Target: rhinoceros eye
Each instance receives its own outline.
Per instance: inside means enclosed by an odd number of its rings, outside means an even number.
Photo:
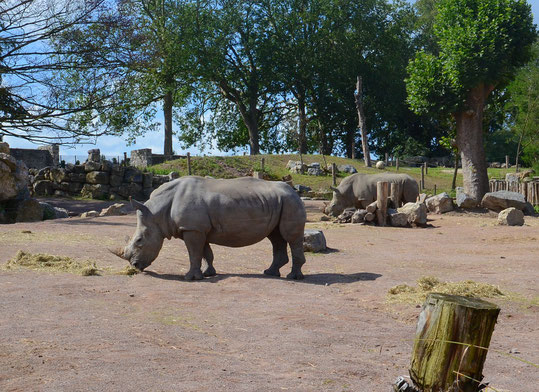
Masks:
[[[143,241],[142,237],[138,237],[140,238],[136,239],[135,244],[136,247],[142,247],[143,243]]]

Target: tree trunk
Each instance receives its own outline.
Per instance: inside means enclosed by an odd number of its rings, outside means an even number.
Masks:
[[[358,121],[361,134],[362,144],[365,166],[367,167],[371,167],[371,163],[367,137],[367,133],[366,122],[363,108],[362,97],[362,77],[358,75],[356,85],[356,89],[354,94],[357,112],[358,114]],[[355,136],[352,142],[352,153],[355,157]]]
[[[487,351],[500,309],[497,305],[478,299],[438,293],[429,293],[418,320],[410,370],[411,379],[421,392],[479,392],[483,367],[487,355]]]
[[[457,136],[457,145],[461,155],[464,191],[480,203],[484,194],[488,191],[488,178],[483,141],[483,130],[482,125],[485,100],[493,89],[493,86],[480,85],[469,92],[466,102],[467,110],[455,113]]]
[[[455,164],[453,176],[452,183],[452,188],[450,189],[455,190],[456,188],[456,183],[458,170],[459,162],[459,157],[458,153],[455,153]]]
[[[303,89],[299,88],[297,96],[298,104],[299,128],[298,139],[299,145],[298,147],[300,154],[306,154],[307,152],[306,130],[307,124],[306,110],[305,103],[305,93]]]
[[[173,136],[172,127],[172,116],[173,98],[172,91],[169,90],[165,93],[163,105],[164,121],[164,156],[173,156],[173,149],[172,134]]]
[[[244,121],[248,130],[249,136],[250,151],[250,155],[256,155],[260,154],[259,139],[259,135],[258,122],[255,115],[248,111],[246,119],[244,116]]]

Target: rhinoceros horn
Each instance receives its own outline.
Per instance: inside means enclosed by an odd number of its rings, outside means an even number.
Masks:
[[[122,248],[119,248],[115,249],[108,249],[111,253],[125,260],[126,258],[124,256],[124,250]]]

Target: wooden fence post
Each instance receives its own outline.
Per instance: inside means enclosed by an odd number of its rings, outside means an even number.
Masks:
[[[264,172],[265,170],[265,159],[263,156],[261,159],[261,172]]]
[[[393,181],[390,185],[390,196],[392,207],[392,208],[396,209],[400,207],[401,195],[401,187],[399,183],[395,183]]]
[[[380,181],[377,184],[377,208],[376,212],[378,224],[380,226],[386,226],[387,211],[388,193],[389,183]]]
[[[333,186],[336,186],[336,174],[337,170],[336,167],[336,163],[332,163],[331,168],[332,172],[332,176]]]
[[[420,190],[423,190],[425,187],[425,177],[424,179],[425,173],[424,174],[425,169],[425,165],[421,165],[421,179]]]
[[[505,168],[508,169],[509,167],[509,156],[507,155],[506,154],[505,159],[506,164]]]
[[[500,309],[497,305],[478,299],[438,293],[430,293],[427,298],[419,317],[414,345],[410,370],[411,379],[422,392],[429,392],[454,390],[465,391],[477,391],[482,378],[483,366],[487,355],[487,351]]]
[[[191,161],[191,157],[189,152],[187,152],[187,163],[188,175],[192,175]]]
[[[123,152],[124,158],[124,166],[127,166],[127,153],[125,152]]]
[[[437,193],[437,186],[438,185],[434,184],[434,195],[438,194]]]
[[[425,169],[425,174],[428,175],[428,163],[426,162],[424,163]]]
[[[396,160],[396,171],[399,171],[399,158],[397,155]]]
[[[389,166],[389,155],[386,151],[385,156],[385,163],[386,167]]]

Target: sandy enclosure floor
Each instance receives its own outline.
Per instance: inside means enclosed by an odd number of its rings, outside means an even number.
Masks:
[[[447,281],[473,280],[498,285],[503,292],[511,294],[510,299],[493,299],[502,307],[484,370],[485,378],[497,391],[534,392],[539,388],[539,369],[507,356],[510,350],[529,362],[539,363],[539,317],[538,310],[539,218],[527,218],[524,227],[499,227],[489,215],[431,215],[432,228],[418,229],[382,228],[319,222],[318,202],[306,202],[310,228],[322,228],[332,251],[325,254],[307,254],[306,280],[298,282],[261,275],[271,262],[271,246],[268,240],[249,247],[236,249],[213,246],[218,276],[199,282],[184,282],[183,276],[188,270],[187,250],[181,240],[166,241],[159,257],[144,273],[132,277],[113,275],[84,277],[76,275],[26,271],[0,271],[0,391],[388,391],[396,376],[407,374],[419,305],[386,303],[387,289],[402,283],[413,285],[420,276],[431,275]],[[88,219],[74,218],[36,223],[0,226],[0,266],[21,250],[96,260],[98,266],[121,269],[127,264],[109,253],[107,247],[123,246],[125,236],[133,233],[137,221],[134,215]],[[289,264],[280,271],[288,274]]]

